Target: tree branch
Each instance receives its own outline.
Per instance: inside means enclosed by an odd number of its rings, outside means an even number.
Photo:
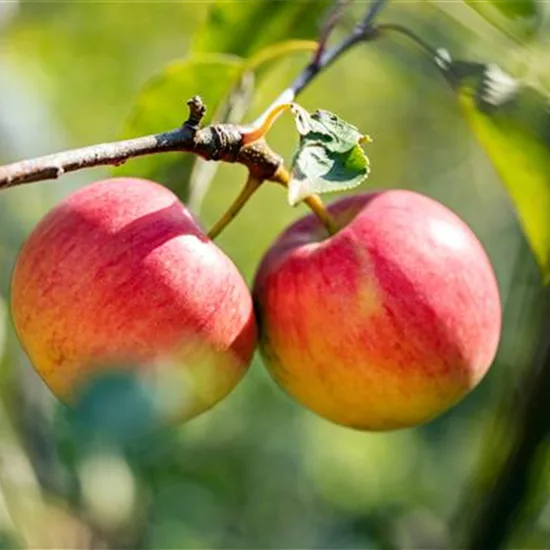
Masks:
[[[299,74],[288,88],[283,91],[280,95],[273,103],[271,107],[278,104],[291,102],[313,81],[318,74],[325,70],[337,60],[342,55],[358,43],[377,36],[373,31],[373,24],[376,18],[388,0],[373,0],[364,18],[355,28],[351,34],[331,49],[325,50],[325,42],[320,43],[320,47],[314,55],[311,63]]]
[[[189,115],[187,121],[178,129],[163,133],[110,143],[101,144],[67,151],[15,163],[0,167],[0,189],[6,188],[25,183],[58,178],[65,173],[85,168],[103,165],[120,165],[130,158],[136,157],[158,152],[179,151],[194,151],[204,140],[199,137],[199,125],[206,112],[206,108],[199,96],[195,96],[188,101]]]
[[[353,1],[354,0],[336,0],[327,17],[322,26],[318,42],[318,48],[314,54],[312,64],[319,64],[321,58],[326,48],[328,40],[334,29],[341,19],[343,14]]]
[[[203,116],[205,108],[199,98],[194,98],[189,102],[190,116],[181,128],[162,133],[116,142],[100,144],[0,166],[0,190],[22,184],[57,178],[66,173],[97,166],[108,165],[119,165],[132,158],[152,154],[177,151],[195,153],[208,160],[218,160],[247,163],[248,156],[239,157],[239,151],[243,144],[243,129],[233,125],[223,124],[208,126],[199,130],[199,123]],[[272,111],[273,106],[291,101],[313,81],[315,77],[354,45],[368,37],[373,21],[388,0],[373,0],[364,20],[354,29],[353,33],[332,49],[325,51],[324,47],[329,30],[325,27],[320,46],[312,61],[298,76],[294,81],[265,112],[265,117]],[[253,126],[262,126],[262,117]]]
[[[377,25],[373,30],[374,33],[379,36],[389,33],[394,33],[399,34],[409,39],[417,46],[426,52],[433,60],[437,60],[439,56],[439,51],[431,46],[418,35],[408,28],[402,25],[394,23],[383,23]]]
[[[95,145],[36,158],[7,165],[0,168],[0,189],[6,188],[21,184],[57,178],[66,173],[75,171],[85,168],[104,165],[120,165],[130,158],[156,153],[172,151],[192,151],[194,132],[189,131],[188,127],[183,128],[160,134],[151,135],[123,141]]]

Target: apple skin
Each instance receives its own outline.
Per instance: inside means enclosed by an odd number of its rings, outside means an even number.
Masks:
[[[74,401],[80,387],[95,375],[112,368],[133,368],[159,386],[175,390],[174,384],[180,384],[181,394],[173,394],[172,399],[181,400],[170,413],[176,419],[187,419],[207,410],[231,391],[247,370],[257,341],[257,331],[250,292],[235,265],[204,233],[187,209],[170,190],[151,181],[134,178],[112,178],[89,185],[75,192],[55,207],[41,220],[22,247],[12,275],[11,298],[12,317],[18,337],[35,368],[56,396],[68,403]]]
[[[403,190],[388,190],[345,197],[333,203],[328,209],[343,228],[330,238],[313,214],[302,218],[285,230],[266,253],[257,271],[253,294],[260,331],[260,351],[267,368],[277,383],[299,403],[334,423],[361,430],[380,431],[400,429],[428,422],[458,402],[480,382],[492,363],[499,343],[501,327],[501,307],[498,286],[491,264],[481,243],[465,223],[445,206],[421,194]]]

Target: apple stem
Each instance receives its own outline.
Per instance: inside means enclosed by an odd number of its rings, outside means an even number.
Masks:
[[[326,229],[329,234],[332,235],[336,234],[340,228],[333,216],[329,212],[318,194],[314,194],[304,199],[303,201],[317,217]]]
[[[334,235],[339,231],[340,227],[323,202],[320,196],[316,194],[313,194],[303,199],[303,201],[315,215],[326,229],[329,235]],[[287,188],[290,181],[290,175],[287,169],[282,164],[270,179],[270,180],[280,184]]]
[[[242,140],[243,145],[251,143],[265,136],[272,126],[282,113],[288,110],[292,107],[292,103],[288,102],[273,105],[269,108],[266,111],[259,119],[249,126],[242,127],[241,131],[242,133]]]
[[[258,178],[249,173],[249,175],[245,185],[237,197],[227,210],[218,221],[210,230],[208,233],[208,237],[212,239],[216,238],[223,230],[236,216],[256,190],[257,190],[264,180]]]

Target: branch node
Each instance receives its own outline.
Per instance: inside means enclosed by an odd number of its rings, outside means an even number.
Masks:
[[[283,164],[283,158],[272,150],[264,139],[260,139],[251,143],[245,145],[240,148],[236,161],[246,166],[249,170],[251,176],[260,180],[272,180],[279,169]]]
[[[207,160],[222,161],[231,163],[236,162],[243,143],[242,133],[240,127],[232,124],[214,124],[200,129],[196,134],[194,141],[194,152]]]
[[[189,127],[195,131],[199,129],[200,123],[204,117],[206,112],[206,108],[201,97],[197,95],[191,98],[187,101],[187,105],[189,109],[189,114],[188,118],[184,123],[184,125]]]

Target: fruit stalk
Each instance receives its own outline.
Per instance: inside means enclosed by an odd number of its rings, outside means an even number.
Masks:
[[[282,113],[288,110],[292,107],[292,103],[287,102],[270,106],[259,119],[249,126],[243,129],[243,145],[249,144],[260,139],[265,136],[272,126]]]
[[[216,238],[223,230],[236,216],[238,214],[249,199],[259,187],[263,181],[263,180],[257,178],[250,173],[245,185],[238,196],[223,215],[208,232],[208,237],[212,239]]]
[[[326,229],[329,235],[333,235],[337,233],[340,228],[337,222],[327,209],[319,195],[313,194],[304,199],[303,201],[315,215]],[[290,174],[282,164],[271,179],[287,188],[290,181]]]
[[[257,139],[242,146],[237,156],[236,161],[248,167],[249,171],[247,182],[237,197],[228,209],[210,230],[208,235],[212,240],[219,235],[236,216],[241,210],[252,195],[264,181],[272,181],[280,184],[287,188],[290,181],[290,174],[284,166],[283,159],[271,149],[263,137],[275,119],[291,105],[268,111],[274,115],[265,120],[261,125],[256,126],[254,132]],[[330,235],[335,234],[339,228],[338,224],[328,211],[319,196],[315,194],[305,198],[303,202],[308,206],[317,217]],[[250,135],[250,133],[243,133],[243,139]]]
[[[334,219],[330,214],[323,203],[321,199],[318,195],[312,195],[306,198],[302,201],[308,206],[321,222],[326,229],[329,234],[332,235],[336,234],[339,229],[338,225]]]

